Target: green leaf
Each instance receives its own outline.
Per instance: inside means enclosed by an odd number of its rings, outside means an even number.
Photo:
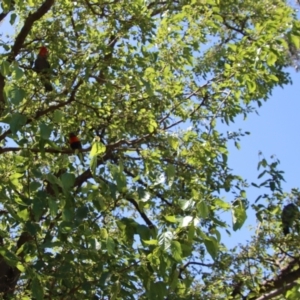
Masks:
[[[101,228],[100,231],[100,235],[101,239],[106,240],[107,240],[108,236],[108,233],[106,229],[105,228]]]
[[[296,35],[298,36],[294,35],[291,35],[291,40],[293,44],[294,44],[297,49],[300,49],[300,36]]]
[[[31,192],[35,192],[36,191],[41,187],[41,183],[34,181],[32,182],[30,182],[30,186],[29,187]]]
[[[206,239],[205,238],[204,243],[206,248],[208,252],[214,260],[217,258],[218,250],[218,243],[216,239],[212,237],[210,237]]]
[[[246,198],[247,197],[246,192],[245,190],[241,190],[240,195],[242,196],[240,197]]]
[[[22,263],[20,262],[19,261],[16,265],[16,267],[20,272],[24,273],[26,270]]]
[[[93,175],[95,175],[97,166],[97,156],[92,156],[90,159],[90,168]]]
[[[24,73],[22,69],[21,69],[17,66],[14,67],[15,75],[16,80],[18,80],[23,77]]]
[[[158,240],[158,244],[165,250],[169,249],[171,245],[171,242],[173,238],[173,236],[172,232],[168,231],[166,232],[164,232],[159,235]]]
[[[10,64],[6,61],[2,61],[0,68],[0,71],[3,76],[6,76],[10,74]]]
[[[60,123],[62,120],[63,116],[63,112],[59,110],[55,110],[53,114],[53,122]]]
[[[264,176],[267,172],[265,169],[263,172],[258,175],[258,179],[259,179]]]
[[[227,46],[229,48],[234,52],[238,51],[237,50],[237,45],[235,44],[228,43]]]
[[[19,182],[19,178],[21,178],[25,175],[22,173],[15,173],[11,175],[10,174],[9,178],[11,182],[15,187],[19,188],[20,183]]]
[[[18,113],[14,113],[11,118],[10,123],[9,121],[10,128],[13,134],[15,134],[25,125],[27,121],[27,117],[25,115]]]
[[[110,298],[111,300],[115,300],[117,297],[120,291],[120,281],[118,280],[113,284],[112,288],[112,292],[110,296]]]
[[[82,220],[86,218],[87,218],[89,210],[88,207],[84,206],[79,207],[76,211],[76,217],[75,215],[76,220]]]
[[[90,168],[93,174],[95,174],[97,165],[97,156],[102,154],[105,153],[106,149],[106,146],[100,142],[100,138],[97,136],[96,138],[95,136],[93,143],[92,142],[92,147],[90,153]]]
[[[179,271],[179,270],[175,268],[170,277],[169,278],[170,291],[173,291],[176,287],[178,281]]]
[[[145,202],[149,202],[147,201],[151,200],[151,196],[150,193],[149,193],[144,190],[143,191],[143,195],[140,191],[139,193],[139,197],[140,201]]]
[[[31,283],[31,287],[32,297],[37,300],[43,300],[44,298],[44,294],[43,287],[41,283],[37,277],[34,277]]]
[[[227,63],[224,64],[225,70],[230,71],[231,67],[231,65]]]
[[[140,238],[142,241],[145,240],[149,240],[151,236],[151,235],[150,231],[148,227],[144,225],[140,225],[140,223],[137,227],[137,234],[139,234]]]
[[[50,199],[49,202],[50,213],[52,217],[56,216],[57,215],[58,205],[55,200]]]
[[[0,254],[11,267],[15,267],[16,266],[18,262],[18,258],[14,253],[3,247],[0,247]]]
[[[181,208],[184,210],[186,210],[192,207],[193,207],[193,206],[195,203],[196,202],[192,199],[188,200],[183,200],[180,204]]]
[[[249,79],[249,80],[246,81],[247,86],[250,93],[254,92],[256,89],[256,85],[255,81]],[[236,148],[240,149],[239,147]],[[237,143],[236,141],[235,143]]]
[[[41,136],[43,139],[48,140],[50,136],[52,131],[52,126],[50,125],[46,125],[44,122],[40,124],[40,128]]]
[[[108,254],[112,255],[114,254],[115,246],[114,240],[110,237],[108,235],[107,242],[107,246],[106,244],[107,248]]]
[[[191,216],[185,216],[182,221],[180,227],[186,227],[192,222],[194,218]]]
[[[206,201],[201,200],[203,201],[198,202],[197,205],[197,210],[199,214],[199,216],[203,218],[207,218],[209,214],[209,209],[205,202]]]
[[[100,286],[104,286],[106,282],[108,282],[110,280],[112,273],[110,272],[103,272],[101,275],[100,279],[99,280],[99,284]]]
[[[273,74],[270,74],[269,77],[269,79],[273,80],[275,82],[279,82],[279,81],[278,77]]]
[[[247,218],[246,211],[243,201],[237,199],[234,203],[232,207],[232,212],[233,226],[233,230],[235,231],[241,228]]]
[[[178,138],[170,136],[168,138],[169,145],[170,144],[173,150],[177,150],[179,145],[179,141]]]
[[[171,249],[170,247],[172,255],[172,256],[177,262],[181,262],[182,259],[181,254],[182,256],[181,244],[177,241],[172,241],[171,244]]]
[[[148,123],[148,131],[151,133],[153,133],[158,126],[155,120],[151,119],[150,119]]]
[[[12,103],[16,105],[20,104],[25,97],[26,96],[26,92],[22,89],[15,88],[15,89],[9,91],[9,96],[11,100],[11,104]]]
[[[39,198],[34,198],[33,203],[33,211],[35,218],[36,221],[39,221],[41,216],[43,215],[45,207],[45,202],[41,201],[43,200]]]
[[[33,222],[29,220],[30,221],[26,222],[26,227],[25,227],[27,232],[33,236],[35,236],[39,230],[40,228],[38,224],[34,223]]]
[[[152,184],[157,185],[164,184],[166,179],[165,175],[162,173],[158,175],[157,175],[155,179],[155,182]]]
[[[269,185],[270,187],[270,189],[272,192],[275,191],[276,187],[276,185],[274,181],[270,181]]]
[[[151,297],[148,299],[151,299],[164,300],[167,293],[166,284],[164,282],[160,281],[157,282],[156,282],[152,285],[151,286]]]
[[[154,239],[150,240],[143,240],[143,244],[144,243],[147,245],[158,245],[158,241]]]
[[[9,21],[11,25],[14,25],[15,21],[17,17],[18,16],[14,13],[12,13],[10,17],[10,21]]]
[[[72,222],[74,219],[74,212],[72,207],[66,207],[68,206],[64,207],[63,211],[62,212],[62,217],[63,221],[68,222]]]
[[[291,289],[287,291],[285,295],[286,299],[291,300],[299,299],[300,298],[299,281],[300,280],[298,280],[296,285]]]
[[[93,143],[90,154],[90,157],[96,156],[101,154],[105,153],[106,149],[106,146],[100,142],[98,141],[97,141]]]
[[[174,176],[175,178],[175,173],[176,169],[175,169],[174,165],[168,164],[167,168],[166,169],[166,173],[167,179],[169,186],[171,186],[173,182]]]
[[[171,216],[164,216],[164,217],[168,222],[172,223],[176,223],[177,221],[175,216],[173,215],[169,215]]]
[[[234,143],[236,148],[240,150],[240,144],[239,143],[235,141]]]
[[[226,211],[230,209],[231,208],[230,204],[220,199],[215,199],[214,201],[215,205],[225,210]]]
[[[69,191],[73,188],[75,181],[75,175],[70,173],[64,173],[61,177],[60,176],[61,180],[63,187],[65,191]]]
[[[275,53],[271,52],[268,54],[267,60],[267,64],[270,66],[273,66],[277,60],[277,55]]]

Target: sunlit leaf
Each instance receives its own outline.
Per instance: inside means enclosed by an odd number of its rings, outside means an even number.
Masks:
[[[215,259],[216,259],[218,251],[218,243],[216,239],[212,237],[209,238],[204,240],[205,245],[208,252],[214,260]]]
[[[171,248],[172,256],[176,261],[180,262],[182,259],[181,255],[182,253],[181,246],[179,242],[177,241],[172,241],[171,244]]]
[[[204,202],[206,201],[201,201],[197,203],[197,210],[199,214],[199,215],[201,218],[205,218],[208,217],[209,211],[209,209],[206,203]]]
[[[161,233],[158,238],[158,244],[165,250],[166,250],[171,246],[171,242],[173,238],[173,236],[172,232],[168,231]]]
[[[244,204],[241,200],[236,200],[233,205],[232,208],[232,214],[233,226],[233,230],[235,231],[241,228],[247,218],[246,211]]]
[[[169,215],[171,216],[164,216],[164,217],[168,222],[175,223],[177,222],[176,217],[173,215]]]
[[[193,220],[193,217],[191,216],[185,216],[182,221],[181,226],[181,227],[185,227],[189,225]]]

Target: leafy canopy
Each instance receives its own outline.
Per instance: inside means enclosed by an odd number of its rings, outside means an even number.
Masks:
[[[227,143],[232,140],[239,148],[239,140],[245,133],[220,134],[220,122],[231,124],[240,113],[245,116],[269,97],[274,87],[289,84],[290,78],[284,67],[290,64],[290,47],[300,48],[300,25],[295,17],[294,10],[283,1],[264,0],[222,1],[103,1],[5,0],[1,2],[0,27],[7,28],[9,23],[14,33],[10,36],[1,35],[0,78],[0,182],[1,207],[0,244],[0,294],[15,299],[167,299],[199,299],[199,294],[208,299],[230,299],[233,287],[224,287],[225,280],[206,281],[204,273],[198,273],[202,266],[209,270],[215,264],[220,272],[226,270],[226,260],[219,264],[221,258],[227,254],[221,240],[221,232],[240,229],[245,221],[247,207],[246,182],[231,170],[228,161]],[[42,78],[31,69],[42,44],[48,48],[53,91],[45,93]],[[68,136],[71,131],[79,135],[84,150],[74,152],[69,148]],[[222,217],[224,211],[232,211],[233,223],[229,225]],[[271,181],[270,186],[274,191],[276,181]],[[222,196],[230,191],[228,201]],[[85,158],[79,162],[77,155]]]

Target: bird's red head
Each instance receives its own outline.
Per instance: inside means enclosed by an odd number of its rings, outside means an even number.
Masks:
[[[71,132],[70,134],[69,132],[69,139],[70,143],[77,142],[81,141],[80,140],[75,133]]]
[[[44,46],[43,46],[40,48],[39,55],[43,56],[47,56],[48,54],[48,49]]]

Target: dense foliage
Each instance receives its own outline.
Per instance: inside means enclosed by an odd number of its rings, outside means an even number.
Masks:
[[[262,160],[259,165],[269,177],[257,186],[269,188],[271,194],[263,194],[253,206],[261,223],[257,235],[249,245],[228,251],[222,243],[224,231],[239,230],[244,223],[249,202],[246,193],[247,185],[244,179],[233,173],[228,164],[228,142],[233,141],[238,148],[243,132],[220,133],[218,125],[232,123],[237,116],[250,114],[268,98],[274,87],[289,84],[290,78],[285,66],[296,65],[300,46],[300,24],[293,9],[282,0],[166,1],[20,0],[5,0],[1,2],[0,28],[11,28],[12,34],[2,33],[0,41],[0,155],[0,293],[4,299],[238,299],[269,299],[289,291],[288,297],[297,297],[298,264],[297,231],[284,237],[280,225],[281,205],[286,197],[298,202],[298,190],[286,196],[281,189],[282,172],[277,170],[278,162]],[[41,46],[48,48],[51,71],[47,74],[36,73],[33,67]],[[83,150],[71,150],[68,140],[71,131],[80,137]],[[224,211],[232,211],[233,223],[228,224],[222,217]],[[46,91],[44,75],[52,82]]]

